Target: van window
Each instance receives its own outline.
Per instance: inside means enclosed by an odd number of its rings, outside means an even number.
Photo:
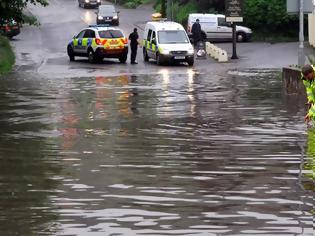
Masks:
[[[230,25],[227,21],[226,23],[226,19],[223,17],[218,17],[218,26],[230,26]]]
[[[185,31],[181,30],[175,30],[173,31],[159,31],[158,33],[158,37],[159,43],[164,44],[169,44],[184,43],[188,43],[189,41],[185,33]]]
[[[156,35],[155,31],[153,31],[152,36],[151,43],[156,43]]]
[[[147,37],[147,40],[150,41],[151,37],[152,31],[153,30],[149,29]]]

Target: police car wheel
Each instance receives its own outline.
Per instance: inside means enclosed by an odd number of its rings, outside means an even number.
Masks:
[[[89,50],[88,55],[88,59],[90,63],[95,63],[97,61],[96,58],[96,57],[93,51],[91,50]]]
[[[120,63],[125,63],[127,59],[127,54],[120,56],[119,59]]]
[[[74,61],[75,59],[74,53],[72,48],[70,47],[72,46],[68,46],[67,51],[70,61]]]
[[[148,63],[149,59],[147,52],[145,48],[143,48],[143,58],[146,63],[147,61]]]

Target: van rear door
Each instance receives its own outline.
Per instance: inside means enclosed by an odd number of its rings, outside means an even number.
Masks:
[[[215,39],[219,36],[216,34],[217,30],[217,18],[212,16],[210,17],[204,16],[199,18],[201,27],[201,30],[206,33],[207,40],[208,39]]]

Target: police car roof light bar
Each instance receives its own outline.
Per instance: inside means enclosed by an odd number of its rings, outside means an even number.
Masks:
[[[89,25],[89,27],[108,27],[111,25],[107,24],[97,24],[93,25]]]

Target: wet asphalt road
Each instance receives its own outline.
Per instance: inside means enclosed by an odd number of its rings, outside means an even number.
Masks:
[[[95,24],[95,16],[94,9],[85,9],[79,8],[76,0],[53,0],[48,7],[44,8],[40,6],[36,6],[30,5],[28,9],[33,15],[37,16],[41,24],[40,27],[30,26],[24,26],[21,34],[16,37],[12,42],[17,56],[16,65],[16,71],[34,73],[50,77],[70,77],[96,75],[138,74],[157,73],[167,69],[169,73],[184,73],[191,69],[184,65],[178,66],[167,66],[161,67],[156,65],[154,61],[148,63],[144,63],[142,57],[142,48],[139,48],[137,57],[139,64],[135,66],[129,64],[129,58],[127,64],[121,64],[114,60],[104,60],[104,62],[96,65],[89,64],[85,58],[80,59],[75,62],[70,62],[66,54],[66,46],[72,37],[89,24]],[[211,58],[203,60],[196,60],[193,69],[203,73],[219,74],[227,70],[237,68],[281,68],[285,66],[297,64],[297,55],[298,43],[280,43],[276,44],[253,42],[241,43],[237,45],[238,60],[231,60],[227,63],[219,63]],[[150,20],[153,10],[151,5],[145,5],[135,9],[128,9],[118,6],[120,13],[120,27],[128,36],[134,27],[138,27],[141,38],[145,22]],[[232,52],[232,43],[222,43],[217,45],[226,50],[230,58]],[[308,53],[313,53],[314,49],[307,49]],[[104,5],[109,2],[103,2]]]
[[[29,10],[40,19],[41,27],[25,26],[21,34],[12,41],[17,55],[15,72],[2,78],[0,87],[0,235],[69,235],[92,236],[175,235],[179,236],[244,235],[313,235],[313,183],[307,165],[313,161],[310,157],[312,132],[307,132],[302,118],[305,112],[304,100],[296,96],[285,96],[282,92],[277,69],[297,61],[296,53],[297,43],[278,44],[250,43],[239,44],[239,60],[218,65],[213,59],[198,60],[192,69],[184,65],[159,67],[153,62],[144,64],[140,52],[138,56],[139,65],[121,64],[114,60],[105,60],[100,64],[89,64],[86,59],[70,62],[65,51],[67,43],[79,30],[95,20],[93,9],[80,9],[75,0],[50,1],[50,7],[45,8],[30,6]],[[152,13],[150,8],[143,7],[136,10],[121,9],[121,27],[127,35],[134,26],[141,28]],[[277,70],[246,70],[225,72],[230,68],[274,68]],[[219,44],[230,52],[230,44]]]

